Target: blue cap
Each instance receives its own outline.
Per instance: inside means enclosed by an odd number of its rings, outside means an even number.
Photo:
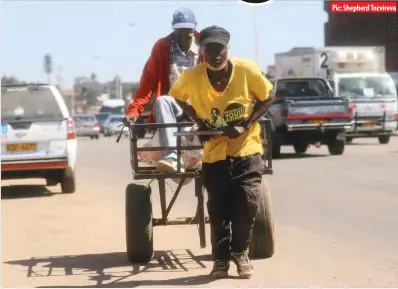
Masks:
[[[188,29],[195,29],[197,24],[195,16],[192,10],[183,6],[175,11],[173,15],[172,28],[175,29],[183,28]]]

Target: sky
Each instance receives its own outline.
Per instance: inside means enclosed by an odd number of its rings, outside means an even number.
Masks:
[[[323,46],[324,38],[324,24],[327,20],[327,16],[323,9],[323,1],[274,0],[267,5],[256,7],[244,5],[235,0],[212,1],[208,0],[184,1],[126,1],[59,1],[55,0],[37,1],[6,0],[1,3],[0,27],[1,35],[0,67],[2,75],[13,76],[25,81],[46,82],[47,78],[43,70],[43,57],[47,52],[53,56],[54,72],[51,78],[51,83],[57,83],[57,75],[62,75],[62,88],[72,88],[74,77],[89,76],[92,72],[97,74],[99,82],[109,81],[119,74],[123,82],[138,81],[145,63],[156,40],[170,33],[173,10],[183,6],[191,8],[195,13],[199,30],[211,25],[222,26],[231,32],[230,56],[253,59],[264,69],[273,62],[274,53],[286,51],[294,47],[307,46]],[[256,54],[256,37],[258,50]]]

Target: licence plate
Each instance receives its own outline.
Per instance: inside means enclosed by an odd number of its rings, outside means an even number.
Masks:
[[[6,144],[6,151],[9,152],[27,152],[36,151],[37,149],[37,144],[35,143],[19,143],[17,144]]]
[[[362,123],[361,126],[366,127],[372,127],[380,125],[376,122],[368,122],[366,123]]]
[[[89,125],[84,125],[83,128],[87,128],[85,129],[90,128],[92,127]]]
[[[311,124],[319,124],[328,123],[328,121],[326,120],[309,120],[308,122]]]

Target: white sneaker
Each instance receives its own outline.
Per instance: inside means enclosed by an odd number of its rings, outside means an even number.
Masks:
[[[176,172],[177,172],[177,162],[175,159],[169,158],[165,158],[167,159],[163,159],[157,162],[156,167],[159,172],[167,173]],[[183,166],[181,163],[181,172],[183,172],[185,171]]]

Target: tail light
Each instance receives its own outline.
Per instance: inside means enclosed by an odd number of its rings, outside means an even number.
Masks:
[[[398,120],[398,113],[395,113],[393,116],[394,119],[397,120]]]
[[[379,105],[380,109],[385,109],[386,107],[386,105],[385,104],[381,104]]]
[[[76,135],[75,122],[73,120],[69,119],[66,121],[67,129],[67,139],[69,140],[76,139]]]
[[[99,128],[99,123],[97,121],[94,125],[94,128]]]
[[[353,114],[354,110],[354,104],[350,103],[349,104],[349,108],[348,112],[351,116]]]
[[[283,117],[287,117],[288,115],[288,109],[287,108],[283,108],[281,111],[281,116]]]

